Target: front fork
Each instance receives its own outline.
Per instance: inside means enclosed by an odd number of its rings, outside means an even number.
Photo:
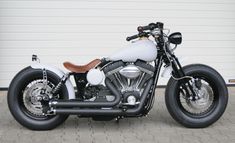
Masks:
[[[184,72],[182,67],[178,59],[175,55],[170,56],[172,57],[171,61],[170,61],[172,66],[173,72],[172,70],[172,75],[175,80],[179,80],[179,82],[182,82],[186,84],[182,84],[182,88],[184,89],[186,93],[186,97],[192,100],[196,100],[198,97],[198,95],[196,93],[195,88],[194,84],[195,86],[195,81],[194,81],[195,79],[193,77],[187,76]],[[193,83],[190,83],[191,80],[193,80]]]

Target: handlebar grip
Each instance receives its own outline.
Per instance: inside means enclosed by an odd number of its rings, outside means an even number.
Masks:
[[[136,29],[140,32],[142,32],[146,30],[150,30],[150,27],[148,26],[140,26]]]
[[[158,26],[158,25],[154,23],[150,23],[149,25],[145,26],[140,26],[136,29],[140,32],[147,30],[152,30],[159,27]]]
[[[129,41],[135,39],[139,37],[138,33],[137,35],[134,35],[126,38],[126,41]]]

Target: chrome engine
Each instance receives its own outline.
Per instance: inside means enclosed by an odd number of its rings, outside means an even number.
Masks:
[[[155,70],[154,67],[146,62],[138,60],[137,62],[133,63],[125,63],[121,61],[116,62],[109,65],[105,68],[104,67],[104,71],[106,78],[109,78],[119,91],[122,93],[123,97],[123,103],[129,105],[133,105],[138,104],[138,102],[141,97],[146,81],[148,81],[153,75]]]

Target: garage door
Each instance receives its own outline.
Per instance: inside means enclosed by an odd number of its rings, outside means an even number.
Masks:
[[[41,60],[42,63],[51,64],[65,70],[61,64],[65,61],[70,61],[79,64],[84,64],[95,58],[107,56],[124,47],[127,43],[125,40],[126,36],[131,35],[136,33],[136,27],[139,25],[145,25],[151,22],[161,21],[165,23],[165,27],[170,28],[172,32],[180,31],[183,35],[183,43],[177,49],[176,54],[184,59],[183,64],[198,63],[202,63],[207,64],[217,69],[223,76],[228,84],[228,80],[235,78],[235,6],[235,0],[137,0],[43,0],[0,0],[0,88],[7,88],[14,75],[21,69],[31,64],[31,54],[37,54]],[[159,82],[161,86],[166,84],[167,79],[161,78]]]

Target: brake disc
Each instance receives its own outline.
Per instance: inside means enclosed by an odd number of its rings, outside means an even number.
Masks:
[[[202,83],[201,88],[197,90],[198,99],[194,100],[192,100],[185,98],[183,99],[181,99],[186,101],[186,104],[182,104],[185,109],[186,110],[190,113],[195,114],[201,114],[207,112],[209,110],[213,103],[214,98],[214,94],[212,89],[208,84]]]
[[[28,111],[34,115],[39,116],[43,116],[43,105],[41,103],[45,95],[49,95],[54,85],[53,84],[49,82],[48,82],[45,87],[45,82],[44,84],[43,80],[39,79],[40,80],[35,80],[28,84],[25,89],[23,93],[23,102],[25,107]],[[44,94],[42,94],[42,90],[44,90]]]

